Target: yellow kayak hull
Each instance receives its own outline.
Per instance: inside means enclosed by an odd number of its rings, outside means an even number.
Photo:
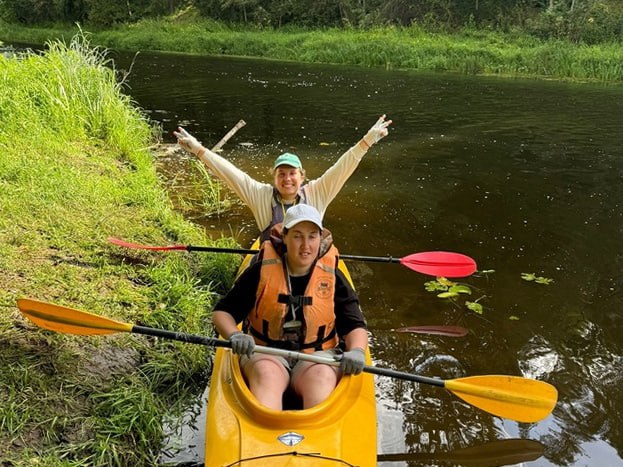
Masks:
[[[206,428],[205,465],[209,467],[236,466],[246,467],[259,466],[354,466],[371,467],[376,465],[377,444],[376,433],[376,401],[373,375],[367,373],[343,377],[330,397],[322,403],[310,409],[276,411],[259,404],[246,385],[236,356],[229,349],[217,348],[208,398],[208,408]],[[366,363],[371,364],[369,352]],[[341,265],[349,278],[348,271]]]

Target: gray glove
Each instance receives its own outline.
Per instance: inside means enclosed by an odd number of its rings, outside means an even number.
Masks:
[[[245,355],[250,358],[255,346],[255,342],[253,337],[240,331],[230,334],[229,340],[231,344],[232,351],[236,354],[241,355]]]
[[[365,365],[365,351],[360,348],[355,348],[351,350],[344,353],[340,361],[340,365],[341,369],[344,374],[349,375],[353,374],[356,375],[360,374],[363,370]]]
[[[386,115],[382,115],[372,127],[366,134],[363,138],[367,145],[371,146],[379,141],[384,137],[388,135],[388,131],[387,127],[392,123],[392,120],[385,121]]]

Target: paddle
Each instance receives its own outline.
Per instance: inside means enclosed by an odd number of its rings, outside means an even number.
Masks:
[[[403,333],[410,333],[429,334],[456,337],[464,337],[469,333],[468,329],[458,326],[424,325],[422,326],[411,326],[391,329],[391,331]]]
[[[445,388],[469,404],[497,416],[523,422],[535,422],[548,416],[555,406],[557,399],[557,390],[550,384],[536,380],[513,376],[492,375],[486,376],[477,376],[448,380],[426,377],[373,366],[365,366],[363,372],[396,378]],[[30,299],[18,299],[17,304],[23,314],[40,327],[58,332],[82,335],[100,335],[124,332],[148,335],[202,345],[220,347],[232,347],[229,341],[141,326],[122,322],[86,312]],[[330,358],[263,346],[255,346],[255,352],[281,356],[295,360],[300,360],[339,366],[341,362]]]
[[[463,277],[468,276],[475,272],[477,268],[476,263],[473,259],[465,255],[457,253],[440,251],[413,253],[403,258],[362,256],[340,255],[341,259],[354,261],[399,263],[414,271],[433,276],[452,277]],[[133,243],[112,237],[107,237],[109,242],[119,246],[127,248],[157,251],[172,251],[177,250],[210,252],[217,253],[254,254],[260,251],[252,249],[232,248],[186,245],[152,246]]]
[[[536,460],[544,454],[544,447],[540,442],[527,439],[503,439],[481,445],[445,452],[417,453],[379,454],[376,459],[380,462],[436,461],[447,462],[453,465],[489,467],[516,464]]]

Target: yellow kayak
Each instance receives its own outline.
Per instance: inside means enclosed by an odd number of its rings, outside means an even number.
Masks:
[[[229,349],[217,348],[209,391],[206,430],[205,465],[210,467],[237,466],[243,467],[262,466],[278,467],[283,466],[375,466],[377,451],[376,428],[376,404],[373,374],[365,373],[355,376],[344,376],[330,397],[322,403],[309,409],[276,411],[259,404],[246,385],[236,356]],[[340,262],[340,268],[352,284],[350,276],[344,264]],[[369,352],[367,352],[367,365],[371,364]]]

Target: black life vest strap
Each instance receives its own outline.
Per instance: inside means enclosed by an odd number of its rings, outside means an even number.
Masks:
[[[296,296],[285,294],[279,294],[278,299],[278,303],[287,304],[285,305],[307,306],[312,305],[312,296]]]

